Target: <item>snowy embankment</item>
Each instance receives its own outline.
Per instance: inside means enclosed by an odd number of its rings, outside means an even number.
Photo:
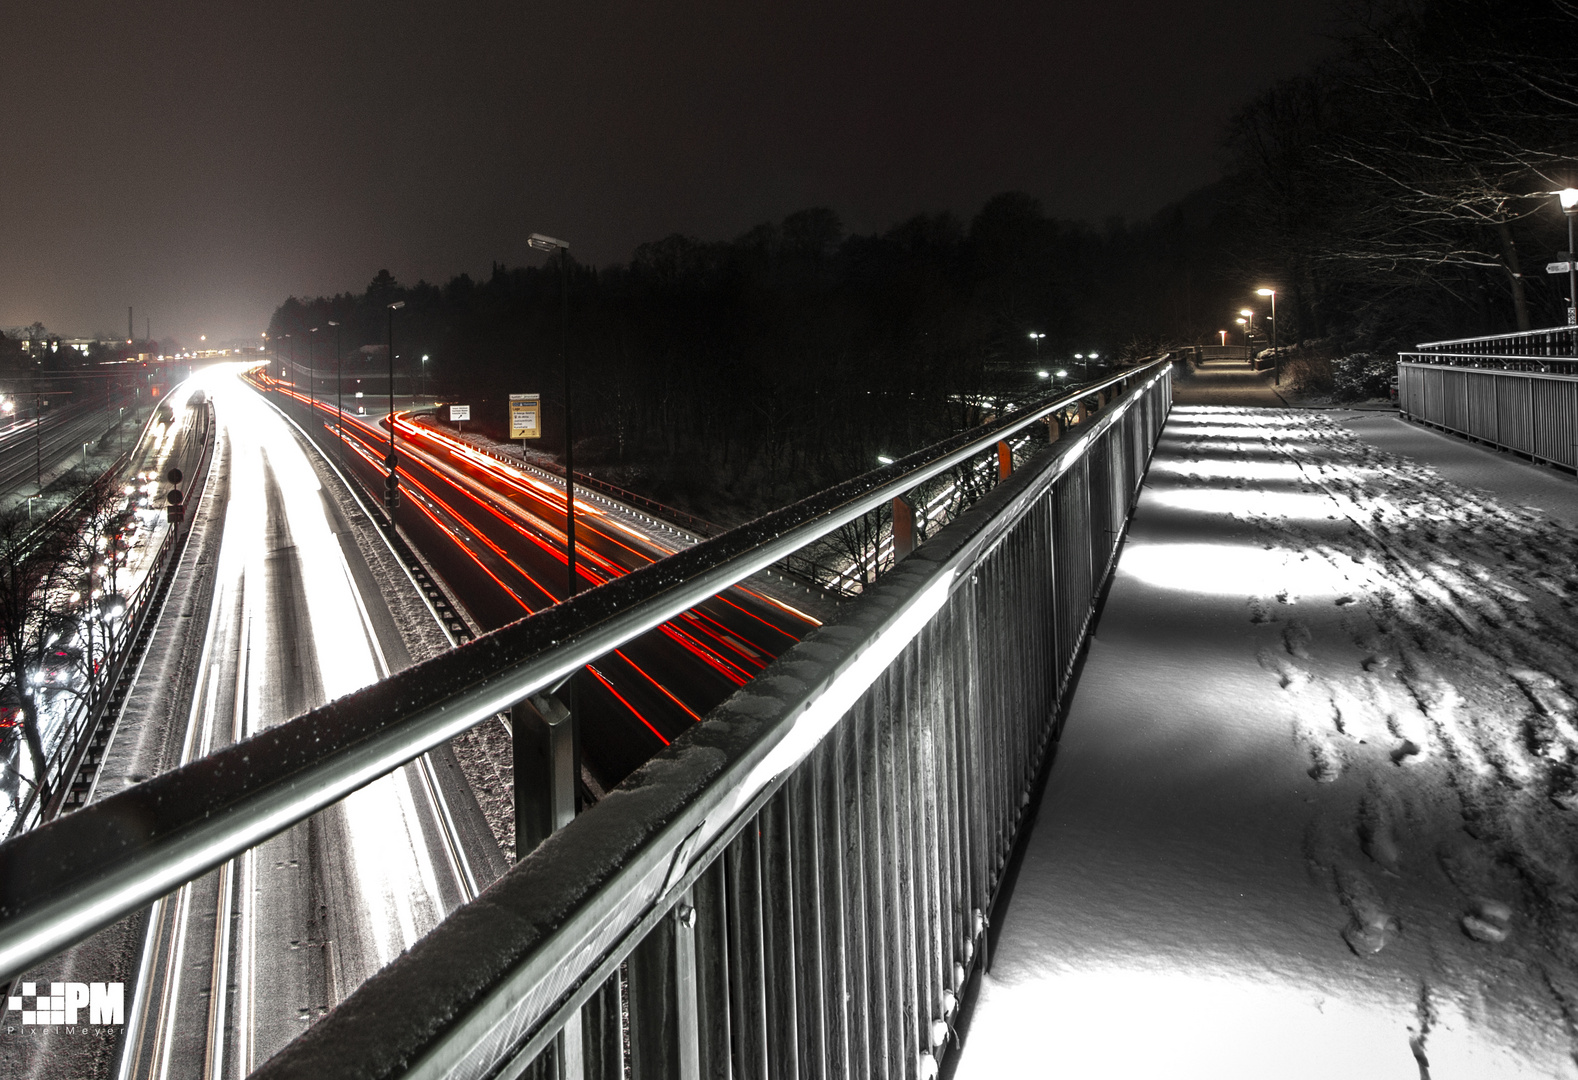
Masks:
[[[1069,716],[1069,724],[956,1075],[1428,1077],[1578,1076],[1578,571],[1578,542],[1566,527],[1445,482],[1433,472],[1375,449],[1323,412],[1188,406],[1175,409],[1158,452]]]

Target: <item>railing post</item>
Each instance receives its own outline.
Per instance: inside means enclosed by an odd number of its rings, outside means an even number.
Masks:
[[[553,695],[537,695],[516,704],[511,710],[513,777],[515,792],[515,828],[517,860],[524,858],[554,832],[570,823],[576,814],[580,768],[578,734],[573,711],[573,681],[563,686],[570,705]],[[579,1009],[569,1017],[553,1046],[554,1080],[581,1080],[585,1076],[582,1017]]]
[[[568,824],[575,817],[577,785],[579,780],[579,742],[571,708],[554,695],[538,695],[516,704],[511,711],[517,860],[525,857],[554,832]]]
[[[916,544],[915,509],[905,496],[899,496],[892,501],[892,522],[893,555],[895,564],[914,551]]]
[[[1000,441],[997,445],[998,471],[999,480],[1005,480],[1011,475],[1013,467],[1012,452],[1006,441]]]
[[[693,890],[686,890],[675,910],[675,989],[678,1060],[678,1080],[701,1080],[700,1026],[696,936],[697,915],[695,907]]]

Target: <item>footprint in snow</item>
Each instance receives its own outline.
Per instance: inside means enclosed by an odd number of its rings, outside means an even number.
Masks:
[[[1399,847],[1391,821],[1391,815],[1385,802],[1372,792],[1367,794],[1361,801],[1359,810],[1358,833],[1361,848],[1370,859],[1389,872],[1396,873],[1400,855]]]
[[[1342,932],[1343,939],[1357,956],[1364,957],[1378,954],[1401,929],[1398,920],[1385,910],[1374,890],[1363,877],[1355,872],[1339,868],[1336,873],[1340,900],[1349,912],[1350,920]]]
[[[1465,934],[1477,941],[1489,944],[1500,944],[1510,936],[1511,906],[1502,901],[1481,897],[1475,899],[1471,912],[1462,917],[1461,924]]]
[[[1402,766],[1409,758],[1419,755],[1421,751],[1421,747],[1411,740],[1405,738],[1391,750],[1390,757],[1394,765]]]
[[[1278,677],[1280,687],[1284,689],[1298,689],[1308,682],[1310,677],[1308,672],[1282,655],[1265,646],[1257,650],[1257,660],[1260,665]]]
[[[1308,649],[1312,636],[1308,628],[1299,622],[1295,621],[1289,624],[1283,633],[1284,648],[1288,654],[1297,658],[1307,660],[1311,658]]]
[[[1312,763],[1305,773],[1318,783],[1333,783],[1340,777],[1344,763],[1341,752],[1322,734],[1301,721],[1296,721],[1293,735],[1295,743],[1307,752]]]

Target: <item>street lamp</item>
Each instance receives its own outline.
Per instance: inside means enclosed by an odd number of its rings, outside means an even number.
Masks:
[[[1047,336],[1045,333],[1037,332],[1031,332],[1027,335],[1033,342],[1035,350],[1035,354],[1038,359],[1039,356],[1039,341]]]
[[[1574,235],[1574,220],[1578,213],[1578,189],[1568,188],[1558,192],[1559,201],[1567,220],[1569,241],[1567,255],[1569,275],[1569,302],[1567,322],[1569,326],[1578,325],[1578,252],[1575,252]]]
[[[327,324],[336,328],[336,411],[337,417],[336,430],[340,445],[340,456],[342,468],[344,455],[343,428],[343,412],[342,397],[343,383],[341,362],[340,329],[341,324],[337,321],[331,319]]]
[[[395,446],[394,367],[392,327],[394,311],[404,307],[405,301],[396,301],[388,304],[388,394],[389,448],[385,461],[388,471],[385,481],[385,507],[389,514],[391,527],[394,521],[393,515],[400,502],[400,494],[397,469],[398,461]]]
[[[1253,367],[1253,348],[1252,344],[1253,318],[1254,313],[1252,309],[1245,308],[1240,310],[1239,315],[1242,317],[1238,320],[1245,325],[1245,338],[1246,350],[1249,354],[1249,363]]]
[[[529,246],[536,250],[552,253],[557,252],[559,257],[561,294],[561,365],[563,386],[565,429],[565,460],[568,599],[577,593],[575,534],[573,446],[573,417],[570,378],[567,360],[568,312],[568,254],[569,246],[566,242],[534,232],[528,239]]]
[[[311,418],[316,422],[316,383],[315,350],[316,337],[309,338],[309,390],[310,400],[309,413]],[[315,335],[320,327],[311,327],[309,332]]]
[[[1225,348],[1228,331],[1224,330],[1219,331],[1221,338],[1221,343],[1223,348]]]
[[[1270,298],[1271,306],[1270,320],[1272,324],[1272,333],[1271,342],[1274,360],[1274,385],[1280,385],[1280,354],[1278,350],[1278,330],[1275,318],[1276,296],[1276,290],[1269,288],[1263,287],[1256,290],[1257,295]]]

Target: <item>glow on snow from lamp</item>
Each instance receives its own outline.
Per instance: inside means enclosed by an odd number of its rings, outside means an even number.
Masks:
[[[1278,595],[1334,597],[1353,593],[1360,585],[1324,558],[1279,549],[1239,544],[1181,543],[1139,543],[1126,548],[1118,571],[1153,587],[1175,591],[1220,596]]]

